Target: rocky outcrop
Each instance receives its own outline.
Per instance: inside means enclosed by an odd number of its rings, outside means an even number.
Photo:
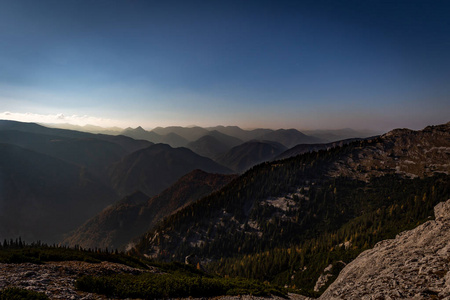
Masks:
[[[50,262],[43,264],[22,263],[20,264],[0,264],[0,290],[9,287],[17,287],[44,293],[51,299],[108,299],[101,295],[82,292],[75,289],[75,281],[79,276],[88,275],[98,275],[121,274],[125,273],[132,274],[138,274],[144,272],[143,270],[130,267],[116,263],[104,262],[96,264],[76,261],[68,261],[64,262]],[[156,268],[145,272],[158,272]]]
[[[323,291],[324,287],[325,287],[332,282],[332,280],[336,279],[337,275],[342,268],[346,265],[344,261],[338,261],[335,265],[331,264],[326,267],[323,271],[323,272],[319,277],[314,287],[314,291],[317,292]]]
[[[23,263],[19,264],[10,264],[0,263],[0,290],[10,287],[17,287],[44,293],[51,299],[103,300],[112,299],[103,295],[83,292],[75,289],[75,282],[78,277],[85,275],[92,275],[96,276],[118,274],[138,274],[143,272],[162,273],[156,268],[152,267],[148,270],[142,270],[111,262],[91,263],[75,261],[66,261],[64,262],[48,262],[44,264]],[[258,297],[250,295],[232,296],[223,296],[212,298],[179,298],[177,299],[196,300],[214,299],[219,300],[305,300],[309,298],[297,294],[289,293],[287,298],[276,296],[262,297]]]
[[[397,129],[385,134],[380,137],[369,140],[368,145],[363,142],[358,147],[354,142],[352,151],[347,151],[340,159],[333,163],[329,171],[329,175],[334,177],[341,176],[349,177],[361,180],[367,180],[375,176],[382,176],[386,174],[400,174],[406,177],[420,177],[431,176],[435,173],[441,173],[450,174],[450,122],[436,126],[429,126],[422,130],[416,131],[405,129]]]
[[[450,200],[438,204],[435,208],[435,220],[431,220],[412,230],[400,233],[395,239],[381,241],[372,249],[365,251],[343,269],[337,279],[325,292],[319,299],[394,299],[398,298],[417,299],[450,299],[450,264]]]

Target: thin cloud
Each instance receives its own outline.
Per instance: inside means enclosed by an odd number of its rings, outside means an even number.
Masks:
[[[63,124],[67,123],[69,124],[82,126],[87,125],[92,125],[104,127],[108,127],[121,126],[123,122],[116,120],[104,118],[100,118],[86,115],[66,115],[62,113],[56,114],[47,114],[25,113],[19,113],[6,111],[4,112],[0,112],[0,119],[8,120],[12,120],[24,122],[31,122],[49,124]]]

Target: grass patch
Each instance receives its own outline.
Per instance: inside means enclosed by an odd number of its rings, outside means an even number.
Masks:
[[[77,289],[87,292],[102,294],[109,297],[128,298],[143,298],[147,299],[164,298],[195,297],[212,297],[224,295],[247,295],[264,296],[275,295],[286,297],[288,293],[284,289],[266,284],[256,281],[238,278],[223,278],[207,276],[183,274],[177,271],[175,273],[167,274],[160,274],[146,273],[138,275],[133,275],[125,274],[105,276],[84,276],[78,279],[76,283]]]
[[[49,297],[42,293],[37,292],[19,288],[6,288],[8,289],[1,290],[0,293],[0,300],[49,300]]]

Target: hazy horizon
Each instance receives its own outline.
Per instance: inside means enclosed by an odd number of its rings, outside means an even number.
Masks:
[[[242,128],[258,128],[311,130],[347,128],[385,132],[395,128],[421,129],[426,126],[447,123],[450,110],[450,3],[443,1],[294,1],[226,1],[222,2],[182,1],[58,1],[4,0],[0,17],[0,119],[45,123],[68,123],[82,126],[88,124],[104,127],[142,127],[146,129],[171,126],[238,126]]]

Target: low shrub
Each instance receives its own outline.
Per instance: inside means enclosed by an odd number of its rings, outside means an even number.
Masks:
[[[49,300],[49,298],[43,293],[41,293],[24,289],[18,288],[13,288],[15,287],[11,288],[8,288],[0,291],[0,300]]]

